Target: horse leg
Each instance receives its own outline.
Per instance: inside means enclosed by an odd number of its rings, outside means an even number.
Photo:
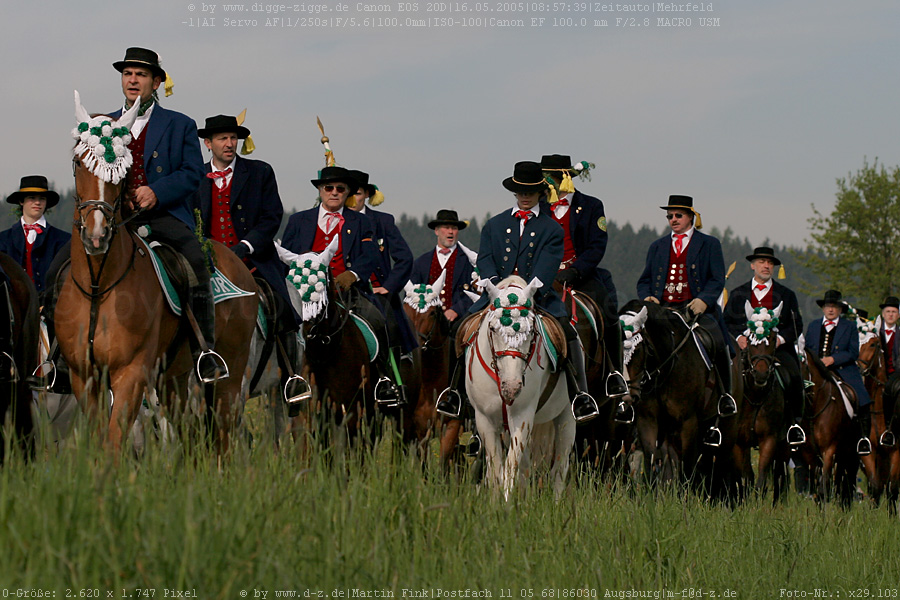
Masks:
[[[757,492],[764,497],[769,477],[776,449],[777,442],[774,436],[769,436],[762,439],[759,446],[758,473],[755,487]]]
[[[440,438],[440,460],[442,465],[445,470],[449,470],[451,460],[457,448],[462,422],[460,419],[442,419],[438,422],[443,424],[442,432]]]
[[[500,434],[495,424],[488,418],[476,410],[476,426],[482,438],[486,463],[485,480],[498,491],[502,489],[503,483],[503,473],[502,442]]]
[[[889,475],[887,479],[888,483],[888,503],[889,511],[892,515],[896,515],[897,511],[897,499],[900,494],[900,450],[895,448],[890,453],[889,461],[890,459]]]
[[[553,465],[550,472],[550,476],[556,499],[560,499],[565,488],[570,458],[575,441],[576,433],[576,425],[571,411],[567,408],[553,420],[555,431]]]
[[[113,394],[113,403],[108,422],[108,433],[104,445],[117,457],[135,421],[147,386],[150,369],[136,360],[134,364],[120,369],[110,381],[110,389]]]
[[[869,494],[873,499],[876,505],[879,503],[883,490],[883,485],[878,473],[876,462],[876,458],[881,449],[876,442],[872,442],[872,447],[876,451],[868,455],[860,457],[862,463],[866,474],[868,484],[867,486]]]
[[[822,454],[821,480],[819,482],[819,493],[821,502],[826,502],[830,501],[833,488],[835,459],[837,447],[833,444],[826,448]]]
[[[503,491],[505,500],[509,501],[511,492],[524,476],[529,467],[531,443],[534,428],[533,424],[534,418],[534,410],[528,410],[525,415],[516,417],[511,414],[509,418],[510,442],[505,462],[503,481]]]

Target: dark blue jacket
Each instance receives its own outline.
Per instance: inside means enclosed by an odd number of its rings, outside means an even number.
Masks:
[[[705,234],[695,229],[687,248],[686,265],[688,276],[688,282],[692,297],[702,299],[707,305],[707,313],[713,314],[718,311],[717,301],[724,287],[725,281],[725,271],[724,260],[720,242],[717,238]],[[642,300],[647,297],[652,296],[664,303],[664,289],[667,282],[672,237],[668,233],[651,244],[646,258],[645,267],[637,283],[638,298]]]
[[[237,156],[231,181],[230,212],[236,236],[240,240],[246,240],[253,246],[253,252],[249,257],[250,268],[256,268],[256,273],[265,280],[290,304],[282,264],[278,259],[274,244],[274,238],[281,224],[283,209],[273,169],[269,164],[262,161],[245,159]],[[195,195],[195,206],[201,210],[204,236],[209,237],[211,230],[214,182],[204,176]],[[212,171],[211,164],[207,163],[204,168],[207,173]]]
[[[537,277],[544,284],[535,294],[535,303],[560,319],[566,317],[566,310],[558,295],[553,290],[553,283],[563,257],[564,235],[558,223],[553,219],[545,208],[541,206],[538,217],[529,219],[520,240],[520,219],[513,216],[510,209],[505,209],[487,222],[482,230],[477,263],[480,276],[485,279],[491,279],[495,285],[518,270],[518,275],[528,282]],[[471,307],[470,312],[475,312],[487,306],[490,295],[485,294]]]
[[[157,103],[146,126],[144,149],[144,168],[148,184],[155,194],[159,203],[155,209],[167,212],[185,223],[193,229],[196,221],[192,212],[193,197],[204,174],[204,166],[195,121],[183,114],[165,109]],[[121,115],[121,109],[109,114],[117,120]]]
[[[32,264],[34,276],[34,282],[38,292],[43,292],[45,288],[45,276],[53,259],[59,251],[71,238],[71,233],[62,230],[53,226],[48,223],[48,227],[36,236],[32,252]],[[26,241],[24,231],[20,221],[17,221],[11,228],[0,232],[0,252],[4,252],[24,268],[26,256]]]
[[[569,198],[570,203],[568,212],[569,218],[569,235],[575,249],[576,257],[571,266],[577,270],[582,278],[592,278],[602,282],[602,277],[598,267],[605,254],[608,241],[607,227],[603,203],[597,198],[586,195],[577,190]],[[542,210],[552,210],[549,204],[543,203]]]
[[[782,310],[779,318],[778,333],[790,347],[794,346],[802,329],[803,323],[795,293],[785,286],[773,280],[772,295],[773,309],[783,302]],[[724,317],[730,333],[735,338],[739,337],[747,328],[747,321],[745,309],[745,303],[753,297],[752,285],[754,280],[750,281],[735,288],[730,294],[724,312]]]
[[[472,291],[472,274],[474,270],[466,255],[458,247],[455,249],[456,261],[454,265],[453,282],[445,282],[445,289],[452,289],[451,308],[459,315],[466,315],[473,302],[464,291]],[[414,263],[409,280],[415,284],[428,283],[431,266],[436,250],[434,249],[417,258]]]
[[[411,251],[396,225],[393,215],[366,207],[363,214],[372,220],[375,230],[375,242],[381,252],[374,270],[375,275],[380,284],[390,292],[395,294],[402,290],[409,279],[413,264],[413,256]]]
[[[842,379],[853,388],[857,395],[860,406],[869,405],[872,401],[865,388],[863,380],[856,362],[859,354],[859,336],[856,324],[839,317],[837,323],[830,356],[834,359],[834,364],[830,368],[836,370]],[[812,321],[808,326],[805,339],[805,348],[818,357],[823,320],[819,318]]]

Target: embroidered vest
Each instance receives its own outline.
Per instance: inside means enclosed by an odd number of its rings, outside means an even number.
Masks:
[[[884,347],[886,371],[887,375],[891,375],[895,371],[895,367],[893,363],[894,347],[895,341],[898,334],[898,330],[895,330],[889,341],[886,341]]]
[[[237,244],[239,241],[236,236],[230,211],[230,194],[232,187],[233,175],[227,186],[221,189],[218,188],[215,181],[210,181],[212,202],[210,230],[211,238],[222,243],[230,248]]]
[[[837,324],[832,328],[831,332],[827,332],[823,321],[821,327],[820,334],[819,357],[823,358],[832,354],[833,350],[833,342],[835,335]]]
[[[342,245],[342,240],[340,236],[342,226],[335,227],[330,233],[326,234],[322,229],[317,226],[315,236],[311,250],[316,253],[320,253],[326,249],[336,235],[339,239],[338,249],[333,258],[330,264],[333,278],[347,270],[344,261]]]
[[[670,245],[669,270],[666,285],[663,291],[663,296],[662,300],[663,304],[679,304],[693,299],[688,283],[688,274],[686,266],[687,245],[684,246],[680,255],[676,255],[674,248]]]
[[[444,310],[452,309],[453,285],[454,270],[456,260],[459,253],[454,249],[449,258],[444,269],[446,272],[444,284],[441,293],[441,299]],[[434,250],[429,273],[428,284],[434,283],[442,271],[438,257],[438,251]]]
[[[770,310],[773,309],[773,287],[770,287],[766,293],[761,299],[757,299],[755,292],[751,292],[751,297],[750,299],[752,308],[764,307]],[[750,285],[756,286],[755,282]]]
[[[145,138],[149,123],[147,123],[142,129],[140,134],[137,138],[133,138],[128,147],[132,155],[133,163],[128,176],[127,189],[129,196],[133,196],[137,188],[142,186],[147,185],[147,181],[144,166],[144,156]]]
[[[562,218],[557,218],[555,212],[551,209],[550,214],[553,219],[562,226],[564,233],[564,247],[563,264],[570,265],[575,260],[576,256],[575,248],[572,240],[570,226],[571,225],[570,218],[572,211],[571,205]]]

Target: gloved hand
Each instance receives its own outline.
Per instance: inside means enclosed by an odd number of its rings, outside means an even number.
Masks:
[[[558,282],[569,287],[573,287],[580,279],[580,275],[574,267],[570,267],[558,272],[555,279]]]
[[[694,315],[698,315],[704,313],[707,308],[707,304],[699,298],[695,298],[689,302],[688,307]]]
[[[231,248],[232,251],[239,259],[243,260],[251,255],[250,250],[246,244],[242,243],[239,243]]]
[[[348,270],[335,277],[335,282],[339,289],[346,291],[359,279],[354,272]]]

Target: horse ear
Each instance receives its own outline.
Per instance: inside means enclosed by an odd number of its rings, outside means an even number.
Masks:
[[[319,260],[320,264],[329,265],[338,249],[340,237],[336,235],[330,244],[326,248],[326,249],[319,254]]]
[[[529,282],[523,292],[527,297],[531,297],[537,289],[543,287],[543,284],[539,278],[535,277]]]
[[[478,301],[479,300],[481,296],[478,294],[469,290],[464,290],[464,292],[473,302],[473,303]]]
[[[745,313],[747,321],[750,321],[753,314],[753,309],[751,304],[749,300],[745,300]]]
[[[414,290],[415,284],[413,284],[412,280],[408,280],[405,285],[404,287],[404,291],[405,295],[410,296],[414,293]]]
[[[875,327],[877,331],[880,331],[882,327],[882,319],[881,315],[878,315],[875,320]]]
[[[783,301],[779,303],[779,304],[773,311],[773,313],[776,318],[779,318],[783,307]]]
[[[300,255],[294,253],[286,249],[278,242],[274,242],[276,249],[278,257],[282,262],[288,265],[300,258]]]
[[[88,122],[90,121],[90,117],[88,113],[82,104],[80,100],[80,93],[76,90],[74,91],[75,113],[77,123]]]
[[[446,273],[446,269],[444,269],[435,281],[431,284],[433,292],[438,296],[440,295],[445,283]]]
[[[481,287],[488,292],[490,298],[495,298],[499,296],[500,290],[488,279],[482,279],[477,282],[477,285]]]
[[[116,123],[119,127],[125,127],[130,131],[132,126],[136,120],[140,107],[140,103],[136,101],[133,103],[132,107],[119,117]]]
[[[635,330],[642,328],[646,321],[648,317],[648,310],[645,305],[641,310],[636,316],[635,323]]]

